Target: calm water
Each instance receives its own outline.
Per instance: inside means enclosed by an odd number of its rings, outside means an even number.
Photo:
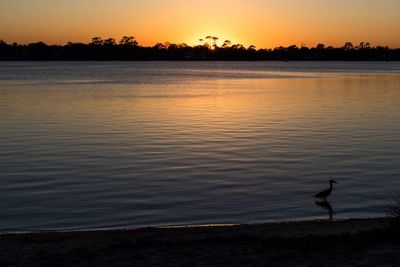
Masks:
[[[332,177],[339,182],[330,200],[336,218],[381,216],[385,214],[385,202],[389,195],[400,192],[400,63],[249,63],[227,62],[43,63],[22,63],[0,62],[0,230],[78,229],[112,227],[222,223],[254,223],[272,221],[327,218],[328,211],[316,205],[311,196],[328,186],[327,181]]]

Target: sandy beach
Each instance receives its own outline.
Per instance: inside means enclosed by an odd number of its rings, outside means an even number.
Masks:
[[[392,228],[389,219],[351,219],[342,221],[313,221],[226,226],[159,228],[58,232],[47,232],[16,234],[1,234],[0,239],[0,266],[400,266],[400,234]]]

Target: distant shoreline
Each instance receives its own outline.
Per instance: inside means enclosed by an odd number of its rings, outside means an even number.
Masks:
[[[400,233],[391,227],[390,219],[384,218],[375,219],[351,219],[339,221],[307,221],[225,226],[201,227],[155,228],[85,231],[28,233],[24,234],[0,234],[0,266],[7,266],[112,266],[175,266],[200,265],[204,266],[227,265],[231,266],[260,265],[302,266],[312,264],[322,264],[327,258],[331,261],[324,262],[324,266],[336,266],[346,263],[381,265],[400,263],[398,251],[400,247]]]
[[[198,45],[191,46],[184,43],[178,44],[168,43],[158,43],[153,46],[142,46],[131,36],[125,36],[119,41],[112,38],[104,39],[95,36],[90,43],[79,43],[69,42],[63,45],[49,45],[43,42],[38,42],[26,44],[10,43],[0,40],[0,60],[65,60],[70,61],[93,60],[118,61],[136,61],[140,60],[155,61],[251,61],[396,61],[400,60],[400,48],[390,48],[386,46],[373,46],[368,42],[362,42],[356,46],[349,42],[339,47],[327,46],[321,43],[313,47],[292,45],[287,47],[281,46],[273,48],[262,48],[258,49],[253,45],[246,47],[241,44],[234,44],[227,39],[221,47],[214,41],[203,42]]]

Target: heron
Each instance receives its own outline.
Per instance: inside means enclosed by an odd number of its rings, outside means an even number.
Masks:
[[[314,196],[315,198],[320,199],[326,200],[327,197],[330,196],[331,193],[333,189],[333,183],[338,183],[334,180],[330,180],[329,182],[330,186],[330,188],[323,191],[319,193]]]

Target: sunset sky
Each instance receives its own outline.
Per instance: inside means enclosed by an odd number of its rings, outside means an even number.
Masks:
[[[0,0],[0,38],[8,42],[26,43],[40,41],[55,44],[63,44],[68,41],[79,42],[87,42],[95,36],[119,38],[123,35],[134,35],[141,45],[153,45],[157,42],[187,43],[191,45],[198,44],[198,39],[210,35],[219,36],[221,41],[228,39],[235,43],[241,43],[247,46],[253,44],[260,48],[304,43],[310,47],[320,42],[330,45],[338,46],[349,40],[356,44],[362,41],[368,41],[375,45],[387,45],[391,47],[400,47],[400,0],[394,0],[246,0],[123,0]]]

